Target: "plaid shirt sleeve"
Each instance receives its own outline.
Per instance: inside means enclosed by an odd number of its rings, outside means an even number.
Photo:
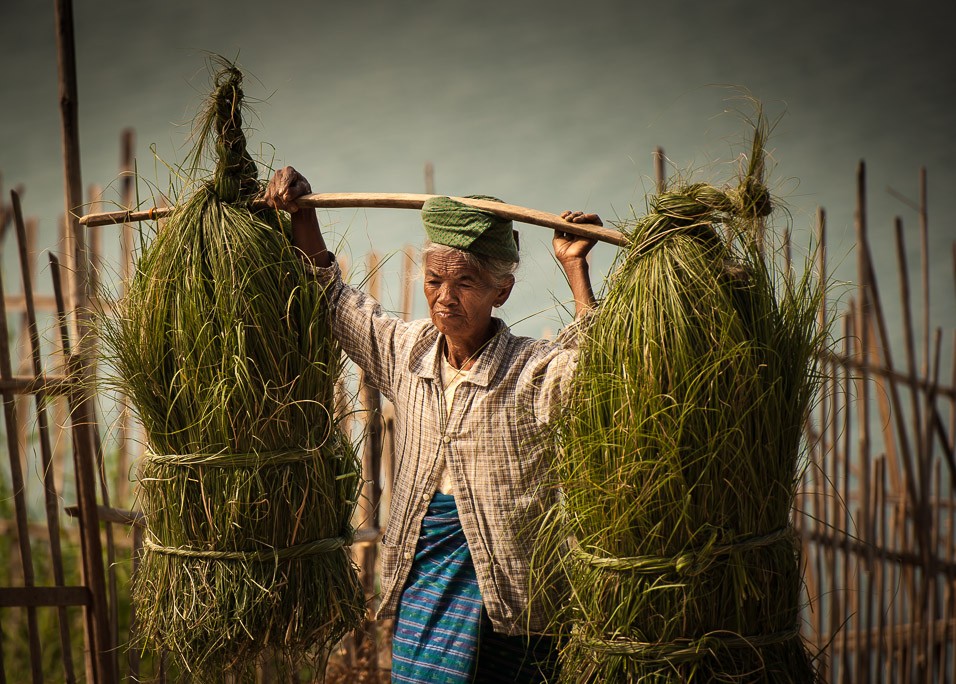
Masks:
[[[401,319],[390,315],[370,296],[344,283],[338,263],[327,268],[313,267],[313,272],[317,280],[327,288],[326,292],[332,313],[333,333],[347,355],[364,372],[364,382],[379,390],[391,400],[396,358],[396,348],[410,332],[410,326]]]

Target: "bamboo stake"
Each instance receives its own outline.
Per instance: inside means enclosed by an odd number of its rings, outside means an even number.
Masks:
[[[119,624],[119,609],[114,530],[111,521],[101,520],[105,527],[107,562],[106,569],[110,616],[109,622],[110,634],[109,648],[112,653],[118,650],[119,642],[118,628]],[[101,236],[102,230],[99,225],[89,228],[89,294],[96,294],[100,292],[99,274],[102,254]],[[103,447],[99,431],[94,431],[93,435],[98,477],[103,505],[110,509],[111,503]],[[96,336],[90,336],[91,343],[84,356],[90,366],[89,372],[94,378],[97,372],[96,359],[98,355],[95,350]],[[90,207],[95,208],[101,204],[102,190],[99,185],[91,185],[88,192]],[[95,404],[91,404],[91,410],[94,417],[94,424],[98,424]],[[119,678],[117,661],[115,676]]]
[[[886,652],[886,579],[887,561],[885,557],[880,560],[878,574],[878,631],[878,640],[879,648],[876,653],[877,659],[874,670],[877,677],[885,677],[887,674],[885,670],[885,663],[890,660]],[[887,461],[881,457],[876,464],[876,479],[878,484],[876,509],[879,513],[879,543],[882,550],[887,548],[886,502],[887,488]]]
[[[113,667],[117,653],[108,651],[110,632],[102,549],[96,501],[95,453],[92,432],[95,425],[91,400],[84,394],[89,391],[81,386],[68,395],[74,438],[74,467],[77,484],[77,499],[81,538],[84,582],[91,592],[91,604],[85,607],[88,643],[90,649],[89,660],[95,664],[98,679],[93,681],[111,684],[116,680]],[[49,256],[62,348],[69,361],[69,371],[76,377],[84,378],[82,360],[71,353],[67,316],[60,277],[61,273],[58,259],[51,252]]]
[[[842,456],[843,470],[842,488],[843,492],[843,527],[842,531],[844,540],[842,551],[842,573],[844,588],[843,614],[844,619],[842,635],[842,658],[841,681],[848,682],[850,669],[849,634],[852,623],[853,616],[850,604],[852,590],[850,582],[850,549],[851,527],[850,474],[849,455],[851,453],[850,440],[852,421],[852,413],[848,406],[844,418],[846,422],[844,430],[844,448]],[[855,328],[855,323],[858,313],[856,303],[851,300],[849,308],[851,325]],[[845,351],[848,356],[852,353],[854,345],[851,338],[848,334],[844,339],[846,343]],[[846,387],[849,392],[852,381],[848,375]]]
[[[59,587],[66,586],[60,539],[60,529],[58,513],[58,496],[54,479],[53,458],[50,441],[49,420],[47,410],[48,399],[41,387],[34,395],[41,456],[44,497],[52,566],[55,585]],[[27,229],[22,214],[19,196],[14,191],[11,196],[17,233],[23,292],[26,304],[27,327],[29,336],[33,375],[39,377],[43,375],[42,354],[36,310],[33,303],[33,290],[31,261],[28,251]],[[58,606],[58,615],[61,657],[66,682],[76,682],[73,663],[67,611],[65,606]]]
[[[415,266],[414,259],[412,255],[413,247],[408,244],[403,251],[403,267],[401,285],[402,298],[401,305],[402,318],[407,322],[411,320],[413,315],[413,294],[412,285],[414,278]]]
[[[935,409],[936,396],[932,388],[939,380],[942,330],[937,327],[933,347],[933,355],[929,360],[928,370],[931,374],[927,379],[932,378],[931,390],[926,394],[926,422],[923,438],[926,446],[925,463],[921,469],[921,490],[924,498],[922,508],[924,512],[922,518],[925,529],[926,544],[922,551],[924,578],[921,597],[921,611],[925,619],[926,639],[920,643],[923,650],[921,681],[928,681],[932,677],[935,636],[936,597],[935,593],[936,581],[937,548],[936,539],[938,533],[936,516],[934,510],[932,494],[934,487],[930,476],[934,465],[932,429],[932,415]],[[939,462],[935,460],[936,470],[939,471]]]
[[[949,533],[947,537],[947,558],[956,558],[956,488],[951,486],[949,494]],[[951,633],[948,640],[949,644],[956,642],[956,576],[950,576],[948,583],[948,604],[947,625]],[[956,682],[956,648],[950,648],[951,666],[949,673],[949,681]],[[956,435],[956,424],[950,425]],[[956,365],[954,365],[954,374],[956,374]]]
[[[29,531],[27,525],[28,516],[26,502],[24,472],[21,465],[18,422],[18,418],[15,403],[15,395],[10,391],[5,389],[0,392],[3,400],[12,492],[17,525],[17,540],[20,553],[23,581],[25,587],[35,586],[34,569]],[[35,684],[43,681],[41,668],[42,658],[38,627],[36,608],[31,606],[25,608],[27,616],[28,640],[32,680]],[[6,308],[2,278],[0,278],[0,379],[9,380],[12,376],[12,370]]]
[[[902,590],[903,576],[903,567],[901,563],[894,563],[893,568],[893,576],[894,597],[890,604],[890,610],[888,621],[890,627],[888,637],[889,672],[887,681],[899,681],[895,673],[899,671],[898,664],[902,657],[897,657],[895,650],[895,628],[901,613],[900,604],[904,594]],[[901,546],[900,536],[905,525],[905,510],[902,502],[896,502],[891,511],[893,525],[891,537],[894,543]],[[903,494],[905,498],[905,489]]]
[[[927,189],[927,176],[925,167],[921,167],[919,174],[919,223],[921,258],[922,285],[923,331],[924,354],[923,359],[923,374],[928,380],[930,364],[930,302],[928,228]]]
[[[452,197],[457,201],[488,211],[504,218],[561,231],[621,246],[626,245],[626,235],[616,230],[591,224],[571,223],[554,214],[514,205],[461,197]],[[371,208],[420,209],[424,202],[435,195],[403,193],[316,193],[300,197],[296,202],[300,208]],[[104,225],[165,218],[173,208],[154,208],[148,210],[107,212],[100,214],[88,214],[80,218],[80,223],[87,226]],[[266,206],[262,199],[252,202],[253,208],[262,208]]]
[[[378,515],[381,497],[381,487],[380,483],[382,452],[382,401],[379,391],[366,383],[363,375],[360,387],[360,397],[365,420],[365,438],[362,462],[363,484],[358,513],[360,527],[366,527],[377,531],[379,524]],[[375,594],[375,572],[377,549],[376,544],[367,544],[358,549],[358,560],[361,570],[361,576],[366,598],[371,599]],[[355,631],[353,659],[364,651],[375,652],[375,636],[371,619],[366,619],[364,625]],[[370,252],[367,259],[368,273],[367,287],[370,297],[380,300],[381,272],[379,258],[375,252]],[[377,657],[369,659],[370,666],[377,669]]]
[[[666,187],[665,155],[662,147],[656,147],[653,154],[656,183],[656,190],[658,194],[662,194],[665,191]]]
[[[143,530],[142,525],[134,525],[131,530],[132,544],[131,556],[132,574],[137,573],[142,552]],[[127,668],[129,682],[140,682],[141,653],[139,648],[132,647],[127,649]],[[136,634],[138,627],[137,616],[131,606],[129,630],[129,640],[131,644],[136,642]]]
[[[73,304],[82,306],[86,299],[87,289],[86,249],[85,230],[76,222],[74,213],[83,203],[79,142],[78,104],[72,0],[55,0],[55,13],[59,82],[59,94],[65,189],[65,214],[69,228],[67,234],[73,237],[70,265],[74,274]]]
[[[831,423],[831,441],[833,453],[829,459],[828,481],[831,488],[831,528],[835,533],[839,528],[841,498],[839,494],[840,422],[845,417],[847,409],[847,387],[844,380],[845,370],[836,364],[830,364],[830,380],[832,391],[833,416]],[[839,632],[841,623],[841,591],[835,590],[830,593],[830,604],[829,653],[832,654],[833,646]],[[839,551],[834,545],[828,545],[829,576],[837,587]],[[842,341],[843,353],[846,353],[849,335],[848,324],[848,317],[845,313],[841,318]],[[831,666],[832,658],[828,657],[826,661],[829,669],[834,673],[838,670],[835,664]]]
[[[902,590],[899,595],[901,602],[898,624],[912,624],[914,620],[915,586],[915,580],[913,566],[904,563],[901,568]],[[902,493],[900,536],[900,548],[909,548],[910,540],[910,529],[913,519],[909,512],[916,504],[910,501],[909,489],[903,488]],[[912,642],[906,643],[901,635],[900,641],[901,656],[900,661],[902,671],[901,684],[909,684],[911,677],[911,672],[915,654],[912,647]]]
[[[424,174],[425,192],[428,194],[435,194],[434,169],[434,164],[431,162],[426,162],[424,169]]]
[[[865,200],[865,165],[861,161],[858,168],[858,220],[858,269],[861,278],[867,285],[866,289],[869,308],[876,320],[885,367],[892,370],[894,366],[885,319],[883,312],[878,284],[874,276],[875,270],[866,231],[859,229],[860,225],[865,223],[865,207],[860,206]],[[912,451],[910,447],[909,434],[901,411],[893,411],[902,455],[902,459],[906,476],[905,486],[909,490],[910,498],[913,502],[920,500],[917,490],[917,475],[914,471]],[[898,407],[902,405],[896,383],[891,381],[890,386],[892,405]],[[922,534],[922,530],[918,528],[916,534]],[[872,372],[872,367],[868,367],[866,372]],[[889,374],[890,379],[896,376]]]
[[[129,496],[129,472],[131,436],[133,429],[132,411],[125,396],[121,396],[118,401],[119,418],[117,461],[116,497],[118,505],[127,505]],[[128,209],[133,206],[133,183],[134,131],[128,128],[123,131],[121,142],[121,203]],[[128,222],[123,224],[120,237],[120,271],[123,294],[132,276],[134,241],[133,226]]]
[[[72,0],[55,0],[55,14],[65,189],[65,217],[72,229],[67,232],[75,237],[74,298],[80,354],[75,369],[87,387],[91,387],[90,364],[84,345],[88,344],[86,310],[89,292],[89,278],[84,230],[71,213],[82,204],[82,189],[77,102],[78,98]],[[90,646],[90,656],[87,660],[87,679],[105,684],[113,684],[117,679],[118,663],[114,653],[109,648],[109,630],[102,560],[102,551],[96,514],[95,477],[92,471],[94,449],[92,435],[94,431],[92,398],[88,389],[78,396],[73,412],[75,466],[78,498],[83,514],[81,522],[85,576],[92,593],[92,605],[86,607],[87,642]],[[61,320],[65,321],[65,308],[58,299],[58,307]]]
[[[861,162],[858,169],[856,229],[859,250],[858,257],[858,277],[860,284],[860,293],[857,323],[858,353],[863,369],[858,386],[858,400],[860,479],[862,486],[860,505],[862,516],[860,535],[867,542],[871,541],[870,474],[870,374],[868,370],[871,364],[868,328],[872,312],[871,293],[874,287],[874,272],[869,268],[865,252],[868,232],[866,205],[865,165]],[[857,624],[858,630],[865,630],[866,636],[870,635],[869,586],[872,580],[872,553],[866,553],[863,571],[858,576],[860,615]],[[867,638],[865,654],[857,647],[857,668],[854,675],[864,681],[869,680],[869,653],[871,644]],[[867,586],[864,595],[864,582]]]
[[[944,647],[941,638],[945,631],[944,627],[942,634],[938,633],[937,619],[942,615],[937,588],[940,583],[941,576],[937,569],[935,560],[939,557],[941,537],[940,522],[937,514],[938,508],[934,506],[934,512],[932,519],[933,552],[931,556],[934,560],[928,571],[928,592],[930,596],[930,622],[928,631],[931,659],[928,672],[931,680],[934,672],[940,676],[944,668],[942,662],[945,657]],[[942,463],[938,459],[935,463],[935,475],[933,479],[934,501],[938,502],[942,501]]]

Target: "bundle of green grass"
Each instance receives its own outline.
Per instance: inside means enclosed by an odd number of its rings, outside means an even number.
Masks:
[[[564,509],[555,534],[572,544],[564,560],[571,591],[559,623],[567,638],[562,649],[562,682],[808,682],[816,677],[814,663],[798,633],[802,583],[798,540],[790,522],[795,488],[804,460],[802,429],[816,389],[815,354],[823,336],[815,324],[821,287],[809,272],[797,278],[764,253],[765,225],[771,214],[770,196],[762,183],[766,124],[760,119],[747,168],[731,191],[703,184],[680,186],[651,199],[649,214],[636,221],[600,305],[585,332],[568,411],[559,431],[563,454],[558,463]]]
[[[333,412],[335,384],[341,370],[341,354],[331,335],[326,298],[291,244],[289,220],[272,209],[251,209],[250,200],[262,190],[242,129],[242,74],[226,63],[215,76],[215,90],[201,121],[190,174],[198,176],[205,158],[216,162],[211,179],[193,182],[191,195],[179,202],[141,254],[126,295],[103,329],[107,359],[142,423],[149,449],[138,468],[139,497],[147,524],[143,554],[132,588],[141,645],[170,653],[195,681],[223,681],[226,672],[244,680],[264,658],[294,667],[308,660],[320,666],[331,646],[364,617],[364,598],[349,552],[352,513],[358,495],[359,463]]]

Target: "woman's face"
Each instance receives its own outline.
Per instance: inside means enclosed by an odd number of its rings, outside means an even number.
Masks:
[[[469,264],[465,256],[455,251],[442,251],[426,255],[424,273],[424,292],[429,308],[431,320],[440,331],[453,341],[467,343],[474,340],[478,344],[484,343],[490,326],[493,308],[501,305],[507,300],[513,286],[513,280],[504,286],[499,286],[489,274]]]

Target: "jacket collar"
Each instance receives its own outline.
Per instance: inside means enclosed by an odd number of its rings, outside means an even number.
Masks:
[[[492,318],[495,330],[491,339],[479,353],[475,363],[469,373],[466,381],[482,387],[487,387],[499,369],[506,360],[510,340],[512,336],[508,327],[501,319]],[[412,347],[409,362],[409,370],[420,377],[434,380],[440,377],[440,365],[443,360],[445,337],[434,325],[429,324]]]

